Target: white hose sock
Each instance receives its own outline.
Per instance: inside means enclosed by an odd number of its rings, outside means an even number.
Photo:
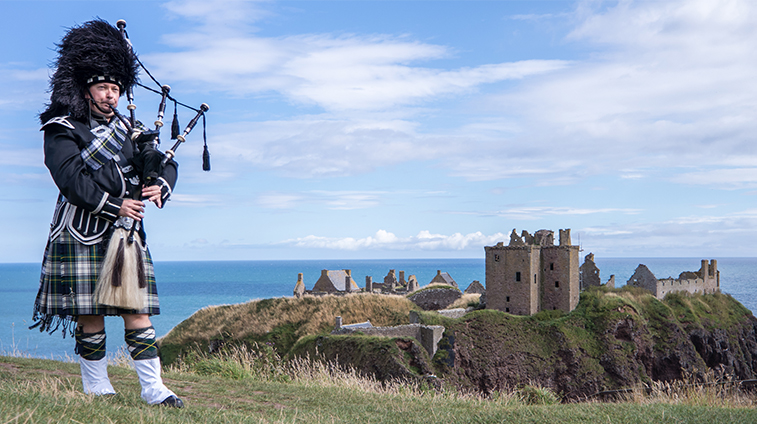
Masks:
[[[158,404],[162,402],[170,396],[176,395],[163,384],[161,376],[161,366],[159,357],[145,360],[134,360],[133,362],[139,378],[142,389],[141,396],[148,404]]]
[[[103,358],[99,360],[88,360],[80,357],[80,363],[82,380],[84,392],[85,394],[102,395],[114,394],[116,393],[109,380],[107,372],[107,359]]]

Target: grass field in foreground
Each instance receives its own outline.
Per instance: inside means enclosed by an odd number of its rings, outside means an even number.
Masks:
[[[351,375],[303,369],[300,376],[272,379],[241,375],[226,378],[222,373],[207,375],[186,371],[164,372],[165,383],[185,400],[187,407],[180,410],[146,405],[139,397],[140,390],[135,372],[126,365],[110,366],[109,372],[118,396],[102,398],[82,394],[78,364],[47,360],[0,356],[0,423],[182,423],[186,422],[215,423],[439,423],[750,423],[757,422],[755,399],[740,399],[736,408],[731,400],[708,394],[680,396],[674,393],[657,399],[638,395],[626,402],[535,405],[527,405],[515,395],[503,395],[494,400],[451,393],[424,392],[398,385],[388,387]]]

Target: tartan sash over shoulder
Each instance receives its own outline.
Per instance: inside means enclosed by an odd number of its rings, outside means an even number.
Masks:
[[[127,130],[118,119],[114,119],[107,125],[102,125],[95,127],[91,131],[96,137],[80,152],[81,156],[88,168],[94,171],[99,169],[121,151],[127,136]]]

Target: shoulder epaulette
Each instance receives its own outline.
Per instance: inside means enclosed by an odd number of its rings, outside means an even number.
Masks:
[[[70,129],[75,129],[74,125],[69,122],[67,118],[69,117],[67,116],[59,116],[51,119],[46,122],[40,129],[41,130],[45,129],[48,125],[53,124],[58,124]]]

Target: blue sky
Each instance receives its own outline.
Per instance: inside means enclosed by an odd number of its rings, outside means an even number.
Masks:
[[[207,132],[213,170],[201,171],[202,138],[199,127],[179,150],[180,179],[171,203],[164,209],[147,208],[148,243],[156,260],[226,260],[353,258],[483,258],[483,246],[509,240],[510,231],[571,228],[575,245],[605,257],[724,257],[757,255],[757,156],[755,114],[757,96],[757,4],[749,1],[409,1],[290,1],[277,2],[163,1],[0,1],[0,177],[0,262],[40,262],[57,192],[44,165],[37,115],[44,107],[54,47],[67,28],[98,16],[112,23],[124,18],[135,49],[152,74],[185,104],[209,103]],[[135,92],[138,119],[154,122],[159,98],[139,88]],[[182,111],[181,120],[185,125],[192,114]]]

